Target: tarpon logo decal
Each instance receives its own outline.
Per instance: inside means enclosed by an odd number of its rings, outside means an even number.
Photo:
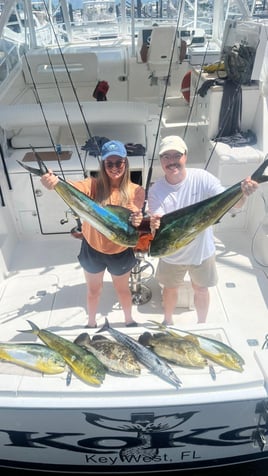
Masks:
[[[188,413],[181,414],[177,413],[165,416],[154,417],[154,413],[135,413],[131,414],[131,421],[106,417],[96,414],[86,413],[86,420],[93,425],[111,430],[129,432],[135,433],[138,444],[124,448],[119,451],[119,456],[121,461],[128,460],[132,455],[137,456],[148,457],[154,460],[160,449],[153,444],[152,437],[153,435],[173,429],[180,425],[192,417],[197,412],[186,412]]]

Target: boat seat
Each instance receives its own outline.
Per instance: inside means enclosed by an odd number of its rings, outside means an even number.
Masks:
[[[173,50],[174,52],[172,59],[171,65],[179,64],[178,46],[178,42],[177,37],[175,40],[176,30],[176,26],[157,26],[152,29],[151,38],[148,50],[147,60],[147,64],[148,68],[152,74],[156,77],[160,78],[164,78],[168,76],[170,65],[170,61]],[[174,46],[174,39],[175,41],[175,49]]]
[[[93,135],[104,136],[112,139],[115,138],[126,143],[138,143],[142,144],[146,147],[147,143],[146,138],[146,130],[150,116],[150,112],[146,104],[130,102],[91,102],[81,102],[81,104],[86,120]],[[6,132],[8,138],[11,142],[12,147],[17,148],[29,148],[29,143],[35,147],[51,147],[51,141],[45,123],[44,117],[39,104],[18,104],[16,105],[7,105],[0,106],[0,125]],[[59,104],[53,103],[45,103],[43,107],[44,114],[55,142],[65,145],[74,143],[73,142],[63,107]],[[88,138],[88,134],[78,104],[74,102],[64,104],[68,115],[71,119],[72,129],[77,140],[82,145]],[[25,117],[27,117],[27,123],[25,123]]]
[[[220,142],[215,143],[214,141],[210,141],[210,146],[213,153],[210,159],[207,169],[209,172],[218,177],[224,186],[230,186],[252,174],[264,160],[265,156],[264,152],[254,146],[232,147],[230,145]]]

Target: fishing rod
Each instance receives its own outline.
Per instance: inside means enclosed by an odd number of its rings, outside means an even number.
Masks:
[[[36,98],[41,110],[46,126],[54,151],[56,155],[58,164],[62,175],[65,180],[65,177],[63,169],[61,165],[61,160],[52,135],[46,116],[40,98],[36,84],[34,80],[30,65],[27,58],[26,54],[25,52],[24,56],[27,66],[34,88],[36,96]],[[78,232],[80,231],[82,226],[80,218],[79,218],[75,212],[71,209],[72,212],[76,221],[77,225],[72,231],[75,231],[75,228]],[[61,224],[68,222],[68,219],[64,220],[65,219],[61,220]],[[35,151],[31,145],[34,155]]]
[[[58,47],[64,66],[70,83],[76,100],[82,117],[89,137],[95,143],[98,153],[98,160],[100,163],[100,154],[101,154],[99,146],[95,138],[92,134],[89,127],[82,107],[70,73],[66,62],[57,36],[51,16],[50,12],[48,10],[45,0],[43,0],[43,2],[48,18],[51,27]]]
[[[206,47],[205,53],[204,53],[202,62],[199,73],[197,83],[195,87],[194,95],[190,108],[186,123],[185,129],[184,131],[183,138],[184,140],[188,129],[189,124],[193,109],[194,104],[198,93],[198,88],[200,81],[202,73],[202,71],[204,66],[207,53],[209,45],[209,41],[208,40]]]
[[[150,186],[153,168],[153,164],[155,159],[156,149],[159,136],[164,107],[166,99],[167,92],[169,80],[171,73],[172,62],[177,42],[177,32],[182,12],[182,6],[183,2],[181,2],[180,5],[177,17],[176,25],[174,34],[174,38],[170,57],[168,71],[166,79],[163,97],[161,107],[156,135],[153,152],[150,165],[148,172],[145,189],[145,200],[144,205],[142,211],[144,215],[147,202],[148,195],[148,191]]]
[[[66,118],[70,131],[76,150],[81,166],[83,173],[85,179],[86,175],[78,145],[75,137],[73,131],[65,105],[63,99],[57,78],[56,76],[54,67],[52,63],[48,48],[46,50],[50,65],[53,75],[55,83],[57,87],[58,92],[64,111]]]
[[[50,128],[48,123],[40,97],[38,91],[30,66],[26,53],[24,53],[24,58],[26,62],[29,73],[30,74],[34,89],[36,96],[37,103],[39,104],[42,113],[46,126],[50,139],[52,145],[57,158],[57,160],[61,173],[65,179],[64,175],[63,168],[62,170],[61,162],[58,151],[55,144]]]

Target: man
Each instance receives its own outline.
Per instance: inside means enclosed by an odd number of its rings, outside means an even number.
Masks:
[[[186,167],[188,149],[186,144],[180,136],[168,136],[161,141],[159,151],[161,165],[165,175],[155,182],[149,190],[148,197],[148,206],[151,219],[151,226],[152,232],[160,226],[161,216],[173,211],[203,200],[221,193],[225,189],[217,178],[205,170]],[[179,286],[183,283],[185,273],[189,273],[194,294],[194,302],[197,314],[198,323],[206,322],[209,306],[209,287],[215,286],[218,280],[215,259],[215,247],[212,226],[202,232],[190,243],[171,255],[159,259],[156,276],[163,289],[164,322],[167,326],[173,324],[173,313],[178,301]],[[235,206],[241,207],[246,197],[255,191],[259,185],[249,177],[241,183],[243,198]]]

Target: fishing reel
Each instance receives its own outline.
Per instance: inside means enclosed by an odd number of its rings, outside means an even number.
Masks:
[[[68,214],[72,214],[76,221],[77,225],[71,229],[70,234],[75,238],[82,239],[83,235],[82,234],[82,227],[80,218],[71,210],[69,210],[65,212],[65,220],[64,218],[60,220],[60,224],[63,225],[69,222]]]
[[[149,281],[153,277],[154,273],[154,268],[152,264],[144,259],[143,253],[137,252],[135,256],[137,260],[136,265],[132,268],[130,276],[130,289],[132,296],[132,300],[133,304],[137,305],[144,304],[150,301],[152,294],[151,290],[145,283]]]

